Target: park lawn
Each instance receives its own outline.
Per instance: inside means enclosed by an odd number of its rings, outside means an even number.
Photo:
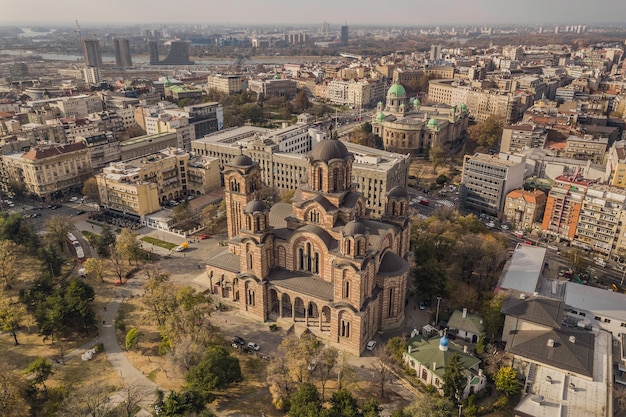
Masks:
[[[168,250],[170,250],[178,246],[177,244],[165,241],[148,236],[143,236],[145,237],[140,238],[140,240],[150,244],[164,248]]]

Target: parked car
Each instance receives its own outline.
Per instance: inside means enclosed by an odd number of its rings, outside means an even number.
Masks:
[[[426,306],[424,301],[419,301],[419,309],[421,310],[425,310]]]
[[[234,343],[241,346],[244,346],[246,343],[244,339],[238,336],[233,336],[232,341]]]
[[[487,223],[486,226],[486,227],[490,228],[494,228],[495,227],[495,223],[491,221]]]
[[[513,235],[518,238],[521,239],[525,236],[524,235],[523,231],[516,231],[512,233],[514,234]]]
[[[501,227],[502,230],[509,230],[509,226],[506,224],[502,224]]]
[[[78,197],[74,196],[69,199],[70,202],[74,202],[78,201]]]
[[[597,258],[594,258],[594,263],[599,266],[603,268],[607,266],[607,262],[603,259],[599,257],[595,257]]]
[[[201,235],[199,239],[201,240],[205,240],[210,238],[210,235],[208,234],[205,234]]]
[[[259,351],[260,347],[255,343],[253,342],[248,342],[247,347],[250,349],[255,351]]]
[[[366,346],[367,350],[372,351],[373,351],[376,346],[377,342],[374,340],[370,340],[367,344]]]
[[[189,246],[187,242],[183,242],[183,243],[175,248],[175,251],[180,252],[182,252],[186,250]]]

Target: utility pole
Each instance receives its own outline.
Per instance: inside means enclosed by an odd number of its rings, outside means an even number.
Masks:
[[[442,298],[443,297],[439,297],[441,296],[437,297],[437,303],[436,318],[435,327],[437,327],[438,323],[439,314],[440,302]]]

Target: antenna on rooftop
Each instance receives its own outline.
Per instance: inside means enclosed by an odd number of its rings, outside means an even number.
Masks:
[[[81,34],[81,30],[78,20],[76,19],[75,21],[76,29],[74,30],[77,34],[79,37],[80,39]]]

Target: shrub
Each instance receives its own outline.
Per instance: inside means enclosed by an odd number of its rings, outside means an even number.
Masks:
[[[278,326],[276,324],[272,324],[269,326],[269,330],[273,332],[277,330],[278,330]]]
[[[448,179],[446,175],[442,174],[437,177],[436,182],[437,184],[442,185],[448,181]]]
[[[94,348],[95,353],[99,353],[103,351],[104,350],[104,346],[103,343],[99,343],[95,345],[94,344],[93,350]]]
[[[127,351],[131,351],[133,348],[137,346],[139,339],[140,334],[138,330],[135,328],[131,328],[126,335],[125,346]]]

